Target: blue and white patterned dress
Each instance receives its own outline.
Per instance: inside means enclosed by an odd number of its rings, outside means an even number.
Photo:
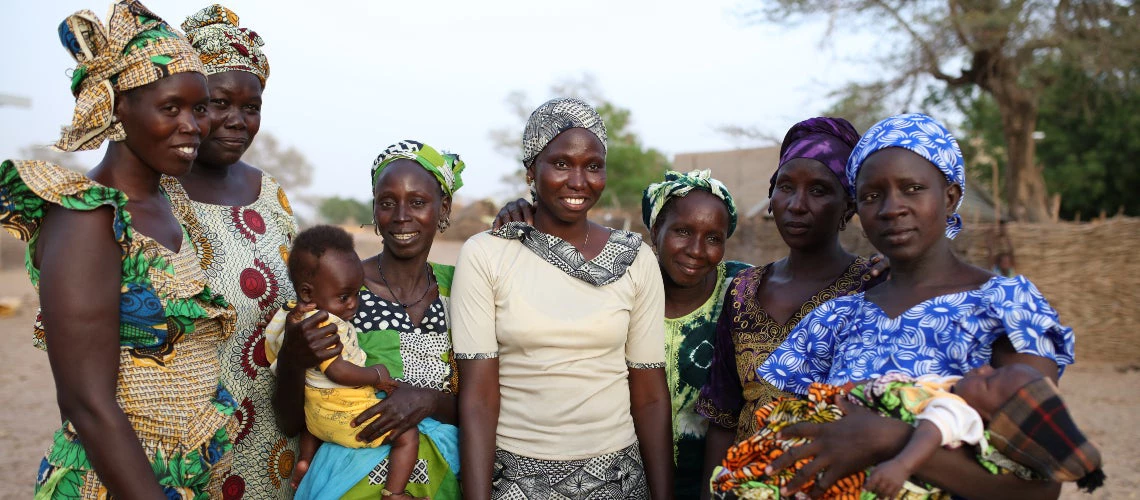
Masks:
[[[997,276],[992,278],[978,289],[934,297],[912,307],[896,318],[889,318],[878,305],[866,300],[864,293],[837,298],[820,306],[804,318],[758,370],[759,375],[782,390],[805,395],[812,381],[837,385],[879,377],[889,372],[902,372],[915,377],[927,374],[946,376],[960,375],[990,362],[993,342],[1007,336],[1016,352],[1041,356],[1055,361],[1061,371],[1074,360],[1074,337],[1072,329],[1060,324],[1056,312],[1033,284],[1021,275],[1011,278]]]

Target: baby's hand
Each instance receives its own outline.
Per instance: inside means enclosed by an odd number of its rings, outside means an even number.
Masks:
[[[386,392],[390,392],[396,389],[397,383],[390,375],[390,373],[384,365],[379,364],[370,366],[377,371],[377,379],[373,386],[378,390]]]
[[[875,493],[878,498],[890,499],[895,498],[899,494],[903,487],[904,482],[910,477],[912,471],[904,464],[900,461],[896,460],[890,460],[880,464],[875,467],[865,483],[864,490]]]

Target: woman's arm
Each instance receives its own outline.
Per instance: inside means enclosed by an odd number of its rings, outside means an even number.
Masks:
[[[767,473],[779,471],[802,459],[812,458],[785,487],[785,491],[793,492],[819,474],[819,479],[812,491],[812,496],[818,496],[837,480],[887,460],[901,452],[911,437],[913,428],[904,422],[883,417],[872,411],[839,398],[838,404],[845,414],[844,418],[827,424],[797,424],[784,429],[779,434],[780,438],[804,437],[812,439],[810,443],[793,448],[772,462]],[[1060,484],[1043,481],[1026,481],[1011,475],[995,475],[980,466],[966,446],[955,450],[940,448],[917,469],[917,476],[958,496],[976,500],[1016,498],[1023,499],[1056,499],[1060,492]]]
[[[499,390],[499,363],[497,358],[473,360],[458,360],[458,366],[464,387],[459,396],[460,422],[460,433],[461,483],[463,487],[463,498],[470,500],[490,499],[493,466],[495,459],[496,430],[498,424],[501,398]],[[668,423],[668,404],[666,399],[666,426]],[[671,437],[666,433],[665,442],[671,443]],[[665,382],[662,374],[661,383]]]
[[[652,499],[673,499],[673,447],[671,421],[671,405],[666,382],[664,368],[644,369],[630,368],[629,373],[629,385],[631,405],[630,409]]]
[[[705,453],[703,462],[701,479],[704,483],[711,478],[713,470],[724,460],[730,447],[734,444],[735,436],[735,430],[726,428],[710,421],[706,435]],[[701,483],[701,499],[708,499],[711,492],[707,484]]]
[[[278,367],[276,383],[272,401],[276,414],[278,426],[286,436],[296,436],[304,427],[304,374],[306,370],[340,354],[342,347],[336,334],[337,328],[333,323],[321,326],[328,318],[328,313],[324,311],[318,312],[298,322],[293,322],[291,313],[286,324],[281,350],[278,354]]]
[[[39,287],[45,336],[61,414],[74,426],[92,466],[111,495],[122,499],[165,498],[135,431],[115,399],[120,358],[119,323],[122,271],[122,250],[111,237],[113,214],[107,207],[83,213],[53,206],[45,217],[36,247],[37,267],[41,270]]]
[[[378,414],[378,418],[369,423],[358,432],[357,439],[362,442],[370,442],[390,431],[391,433],[385,442],[390,442],[407,430],[417,426],[423,419],[430,416],[443,423],[453,424],[457,423],[457,397],[453,394],[426,388],[415,387],[402,382],[397,382],[397,389],[389,394],[385,399],[363,412],[353,420],[352,426],[359,426]]]

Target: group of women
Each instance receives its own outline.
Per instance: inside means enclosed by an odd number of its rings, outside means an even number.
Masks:
[[[434,237],[449,226],[452,196],[462,185],[463,162],[418,141],[402,140],[382,151],[369,172],[380,253],[362,260],[366,276],[354,322],[369,364],[384,363],[401,386],[356,419],[361,442],[415,428],[420,432],[419,460],[405,495],[435,498],[694,498],[707,494],[709,473],[731,443],[756,430],[752,411],[782,394],[803,394],[809,382],[845,383],[895,371],[957,375],[982,365],[1029,364],[1056,380],[1073,358],[1073,337],[1038,291],[1024,277],[998,277],[962,262],[949,248],[962,223],[956,213],[964,188],[962,155],[953,137],[935,119],[917,114],[887,118],[861,136],[842,118],[814,118],[795,125],[786,135],[771,186],[771,211],[789,255],[759,268],[724,260],[725,244],[739,222],[732,196],[709,172],[670,173],[644,191],[643,216],[650,237],[605,227],[588,219],[606,186],[606,128],[596,110],[578,99],[559,98],[536,108],[523,131],[523,164],[533,199],[506,208],[495,229],[467,240],[454,267],[427,262]],[[80,11],[60,24],[61,40],[78,63],[72,79],[76,115],[56,146],[67,151],[95,149],[110,139],[103,161],[85,175],[40,162],[6,161],[0,164],[0,224],[28,242],[27,269],[42,298],[34,341],[50,356],[62,421],[37,474],[36,498],[242,498],[362,498],[386,495],[387,447],[350,449],[326,442],[312,457],[299,457],[295,437],[302,428],[304,371],[341,352],[334,327],[323,312],[287,326],[273,376],[264,349],[263,323],[292,295],[285,264],[296,226],[287,198],[274,179],[240,160],[257,133],[269,68],[260,37],[223,6],[208,6],[185,21],[182,35],[136,0],[117,2],[105,27],[91,11]],[[813,440],[777,459],[774,468],[809,459],[789,488],[815,481],[816,489],[895,454],[910,435],[907,425],[850,407],[848,419],[784,430]],[[989,474],[961,451],[939,451],[918,470],[922,479],[969,498],[1056,497],[1059,485]],[[886,282],[869,260],[844,251],[837,238],[856,212],[868,238],[891,264]]]

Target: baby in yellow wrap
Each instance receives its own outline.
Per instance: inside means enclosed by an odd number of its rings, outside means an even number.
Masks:
[[[389,434],[367,443],[356,440],[358,429],[351,426],[352,420],[379,401],[376,391],[392,391],[397,387],[387,368],[381,364],[365,366],[366,354],[359,346],[357,331],[351,322],[358,305],[358,292],[364,284],[363,268],[353,246],[352,236],[336,226],[321,225],[302,231],[295,239],[288,260],[289,273],[297,296],[297,303],[287,305],[277,312],[265,329],[266,355],[276,373],[276,356],[283,342],[285,324],[289,315],[298,321],[321,310],[329,312],[329,322],[336,324],[342,348],[341,354],[305,372],[305,413],[306,431],[301,434],[301,457],[312,457],[322,440],[351,448],[378,447]],[[384,490],[398,493],[385,495],[391,498],[412,498],[403,494],[417,459],[419,435],[413,427],[399,435],[391,444],[388,480]],[[309,464],[299,461],[294,469],[294,482],[298,482]]]

